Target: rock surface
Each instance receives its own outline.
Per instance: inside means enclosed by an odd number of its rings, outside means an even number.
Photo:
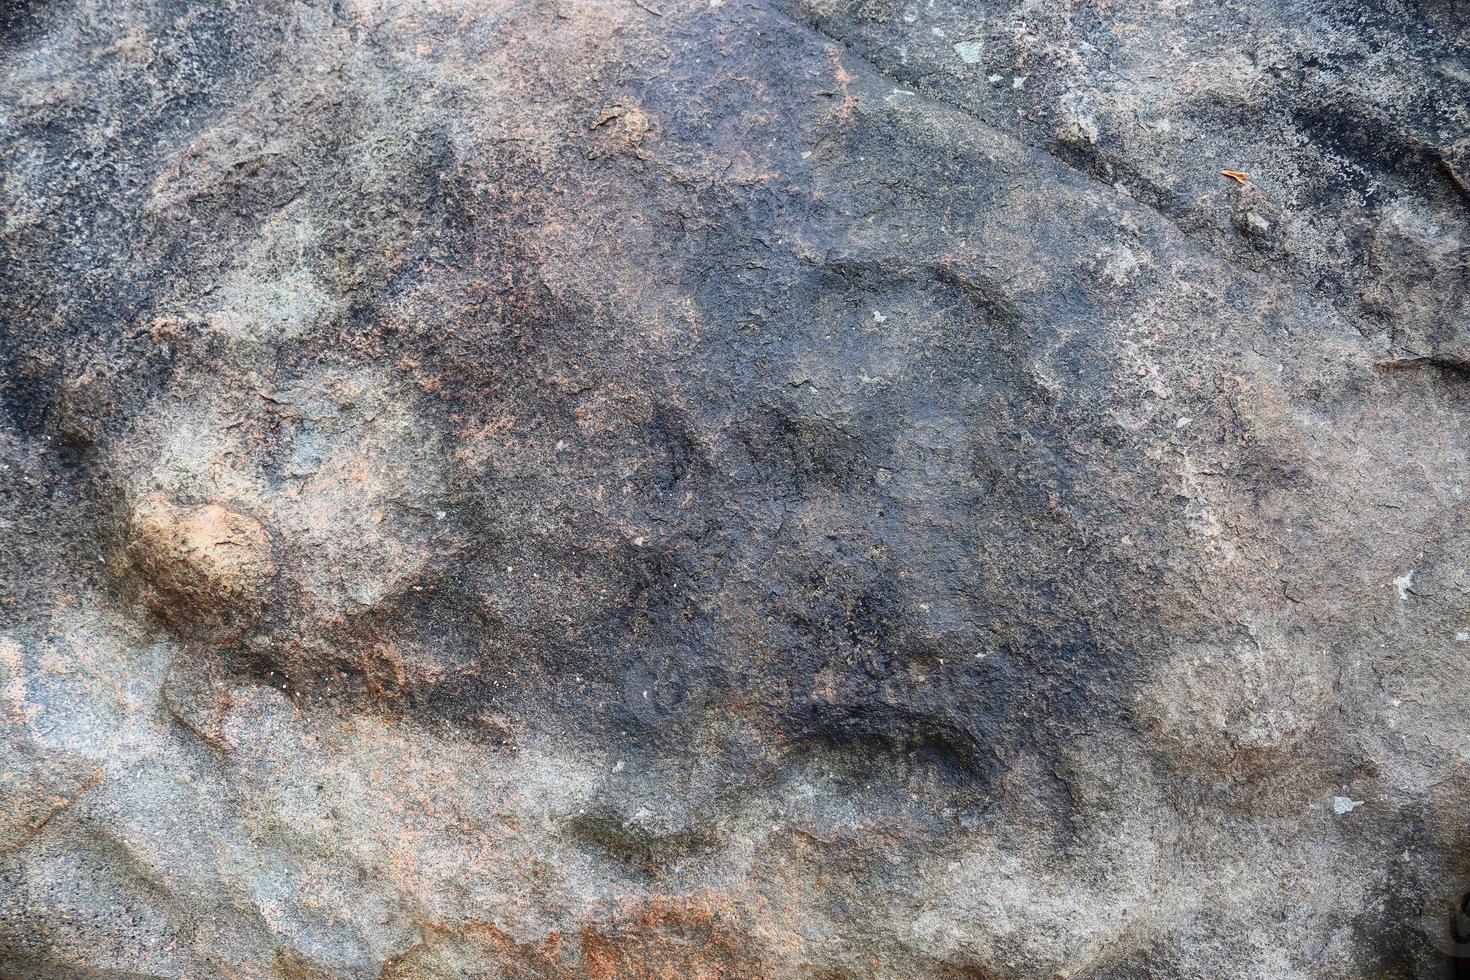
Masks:
[[[1470,19],[1455,0],[1055,3],[966,0],[11,0],[0,12],[0,975],[11,977],[1323,978],[1451,976],[1459,963],[1450,910],[1470,888]]]

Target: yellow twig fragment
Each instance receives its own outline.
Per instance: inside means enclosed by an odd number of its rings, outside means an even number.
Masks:
[[[1239,183],[1244,184],[1248,182],[1248,175],[1244,172],[1226,169],[1220,171],[1221,175],[1225,176]]]

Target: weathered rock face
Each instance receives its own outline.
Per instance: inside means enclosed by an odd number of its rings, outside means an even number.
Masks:
[[[20,0],[0,6],[0,242],[0,975],[20,977],[1399,977],[1449,975],[1458,962],[1449,909],[1470,889],[1470,274],[1470,19],[1454,1],[1129,4],[784,0]]]

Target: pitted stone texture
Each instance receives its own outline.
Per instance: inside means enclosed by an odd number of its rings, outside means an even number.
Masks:
[[[206,978],[563,977],[1409,977],[1445,973],[1454,939],[1432,925],[1462,894],[1470,737],[1465,494],[1470,468],[1465,342],[1470,29],[1451,3],[1049,4],[666,0],[239,0],[69,0],[0,10],[0,265],[0,975]]]
[[[1328,658],[1307,641],[1268,633],[1262,637],[1243,637],[1235,641],[1183,648],[1161,666],[1154,680],[1140,691],[1140,722],[1142,730],[1157,741],[1186,774],[1204,767],[1221,777],[1258,778],[1287,759],[1308,754],[1311,740],[1329,737],[1324,729],[1331,707],[1333,687]]]
[[[260,379],[237,379],[234,390],[214,389],[150,420],[138,439],[150,448],[141,460],[119,459],[130,496],[142,498],[133,508],[133,522],[146,540],[157,495],[208,501],[178,519],[183,538],[197,533],[189,525],[214,520],[242,524],[255,519],[226,513],[226,506],[258,515],[279,539],[284,573],[309,618],[320,621],[372,609],[401,594],[422,576],[434,549],[435,534],[447,514],[446,456],[430,425],[414,412],[412,404],[393,397],[383,376],[374,373],[318,372],[273,391],[260,387]],[[259,525],[240,535],[258,543],[263,534]],[[216,560],[207,556],[194,559],[203,565]],[[226,541],[220,548],[245,547]]]

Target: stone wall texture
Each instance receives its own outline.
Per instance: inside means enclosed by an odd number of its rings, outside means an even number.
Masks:
[[[440,979],[1402,978],[1455,976],[1470,959],[1470,335],[1470,5],[1444,0],[0,0],[0,978]]]

